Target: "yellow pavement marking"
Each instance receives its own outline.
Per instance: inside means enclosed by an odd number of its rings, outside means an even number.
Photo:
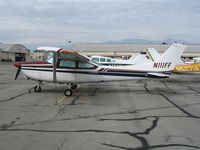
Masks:
[[[58,104],[62,102],[66,97],[65,95],[64,97],[63,97],[57,101]]]

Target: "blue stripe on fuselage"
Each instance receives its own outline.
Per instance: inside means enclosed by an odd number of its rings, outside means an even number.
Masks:
[[[146,75],[146,73],[141,74],[140,72],[140,74],[136,73],[127,73],[111,72],[100,72],[84,71],[78,71],[62,70],[56,70],[56,72],[70,73],[83,74],[98,75],[102,75],[113,76],[117,76],[132,77],[145,77]],[[47,69],[43,69],[27,68],[22,68],[22,70],[29,70],[38,71],[53,72],[53,70]]]

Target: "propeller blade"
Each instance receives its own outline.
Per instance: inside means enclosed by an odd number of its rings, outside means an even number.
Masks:
[[[21,67],[18,67],[18,69],[16,73],[15,80],[16,80],[21,70]]]

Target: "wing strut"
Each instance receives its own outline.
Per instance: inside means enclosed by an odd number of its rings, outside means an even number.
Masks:
[[[56,78],[56,58],[58,58],[57,52],[54,52],[53,59],[53,83],[56,83],[57,79]]]

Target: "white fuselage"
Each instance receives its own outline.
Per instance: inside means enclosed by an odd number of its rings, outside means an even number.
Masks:
[[[106,68],[104,71],[103,69],[98,67],[99,68],[93,69],[70,69],[60,68],[56,68],[56,82],[61,83],[76,83],[95,82],[100,82],[117,81],[121,80],[122,81],[126,80],[130,80],[138,78],[145,78],[146,74],[147,73],[140,73],[116,72],[106,72]],[[22,67],[22,71],[23,73],[27,78],[39,81],[53,82],[53,68],[30,67]],[[98,70],[102,70],[103,71],[98,71]]]

